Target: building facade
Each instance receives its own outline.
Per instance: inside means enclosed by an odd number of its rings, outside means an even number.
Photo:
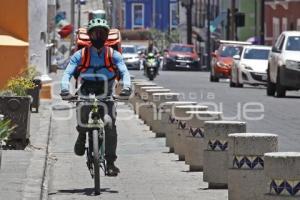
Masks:
[[[155,28],[162,31],[168,31],[177,28],[179,20],[178,13],[178,0],[163,0],[165,1],[159,0],[124,0],[123,6],[124,8],[124,27],[127,29],[142,29]]]
[[[265,21],[265,43],[269,45],[272,45],[275,41],[276,39],[282,31],[291,30],[296,30],[300,31],[300,1],[296,0],[282,1],[276,1],[272,0],[270,1],[266,1],[265,4],[265,14],[266,12]]]

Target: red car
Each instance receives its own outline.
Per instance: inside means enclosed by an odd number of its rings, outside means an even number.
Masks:
[[[247,42],[231,41],[222,40],[221,39],[219,48],[214,52],[212,54],[211,68],[210,79],[211,82],[218,82],[220,78],[229,78],[231,73],[231,69],[233,62],[233,56],[236,55],[240,55],[242,51],[244,45],[250,45],[252,44]]]
[[[163,61],[163,69],[165,70],[180,69],[186,69],[201,70],[200,62],[200,58],[199,57],[195,50],[194,45],[184,44],[172,43],[169,48],[165,51],[165,53]]]

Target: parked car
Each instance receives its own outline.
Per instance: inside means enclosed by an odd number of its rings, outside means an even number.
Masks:
[[[233,61],[233,56],[236,55],[241,55],[242,50],[244,45],[251,45],[251,43],[247,42],[232,41],[226,40],[220,40],[220,45],[218,49],[214,52],[212,54],[211,68],[210,77],[210,81],[213,82],[218,82],[220,78],[226,78],[226,79],[230,77],[231,69]]]
[[[185,44],[173,43],[172,43],[169,48],[165,50],[165,52],[163,60],[163,69],[165,70],[178,69],[186,69],[201,70],[200,61],[200,59],[198,55],[195,50],[194,45]]]
[[[140,58],[137,49],[138,48],[134,45],[122,45],[122,53],[124,60],[125,63],[128,69],[140,69]]]
[[[145,53],[147,49],[148,48],[144,45],[137,45],[137,50],[139,54],[145,54]]]
[[[277,97],[284,97],[287,90],[300,90],[300,31],[287,31],[280,34],[273,47],[269,57],[268,70],[267,96],[273,96],[276,94]]]
[[[265,85],[267,82],[267,77],[268,59],[271,47],[267,46],[244,46],[241,56],[237,55],[233,56],[234,61],[232,66],[230,80],[230,87],[243,87],[243,84],[258,85]]]

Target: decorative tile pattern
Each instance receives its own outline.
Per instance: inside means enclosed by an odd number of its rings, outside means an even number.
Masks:
[[[202,137],[203,139],[204,135],[203,130],[200,128],[194,128],[190,127],[189,132],[193,137],[197,137],[197,135],[200,135],[198,137]]]
[[[171,124],[175,124],[177,120],[170,115],[169,116],[169,123]]]
[[[270,185],[270,192],[271,194],[292,196],[300,196],[300,180],[292,180],[294,181],[288,180],[271,180]]]
[[[182,121],[178,121],[178,129],[182,129],[183,130],[187,128],[187,126],[186,122]]]
[[[228,143],[227,141],[217,140],[209,140],[208,145],[208,150],[219,151],[224,151],[228,149]]]
[[[233,161],[233,168],[240,169],[263,169],[264,167],[264,160],[263,156],[234,156]]]

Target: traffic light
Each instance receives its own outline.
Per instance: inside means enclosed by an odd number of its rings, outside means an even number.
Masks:
[[[245,13],[237,12],[235,14],[235,19],[236,27],[244,27],[245,25]]]
[[[245,25],[245,13],[239,12],[237,8],[236,8],[234,13],[235,19],[235,26],[238,27],[244,27]],[[231,9],[227,9],[227,16],[228,26],[230,26],[230,17],[232,16],[231,13]]]

